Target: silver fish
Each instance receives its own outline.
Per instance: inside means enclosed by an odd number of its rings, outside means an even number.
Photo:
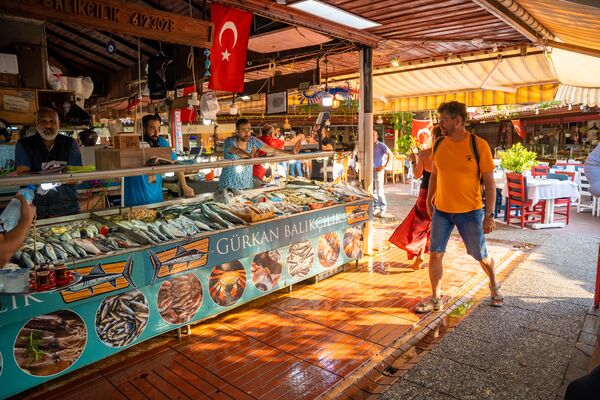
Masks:
[[[32,259],[28,253],[22,252],[20,259],[21,263],[24,265],[29,268],[33,268],[34,267],[34,263]]]
[[[43,252],[45,253],[43,253],[50,261],[55,262],[59,259],[58,258],[55,251],[51,244],[46,244],[44,247]]]
[[[90,254],[97,255],[102,253],[102,251],[97,248],[90,240],[80,239],[73,239],[70,243],[79,247],[83,249],[86,253]]]

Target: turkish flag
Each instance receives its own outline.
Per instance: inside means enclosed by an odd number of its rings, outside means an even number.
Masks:
[[[252,18],[252,13],[213,3],[210,7],[211,13],[211,21],[214,25],[215,36],[210,54],[211,70],[209,85],[210,89],[241,93],[244,89],[244,78],[247,49]]]
[[[521,138],[525,138],[526,137],[526,133],[524,129],[523,124],[521,120],[511,120],[511,122],[516,132]]]
[[[432,120],[417,120],[413,119],[412,124],[412,136],[416,139],[422,144],[428,141],[431,135],[432,124]]]

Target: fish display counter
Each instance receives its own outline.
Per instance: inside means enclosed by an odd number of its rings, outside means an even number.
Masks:
[[[21,294],[0,291],[0,359],[0,398],[8,397],[112,355],[140,342],[187,324],[198,322],[361,257],[363,244],[363,225],[372,217],[372,201],[366,192],[354,186],[298,182],[282,190],[270,191],[251,196],[227,192],[214,197],[220,201],[184,201],[136,209],[108,210],[101,213],[68,217],[69,221],[41,221],[12,261],[10,268],[15,271],[28,270],[35,265],[30,287]]]

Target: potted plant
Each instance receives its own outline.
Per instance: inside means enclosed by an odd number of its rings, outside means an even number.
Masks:
[[[398,113],[394,113],[391,120],[393,125],[394,130],[398,131],[399,136],[396,141],[395,145],[397,154],[408,154],[412,145],[412,126],[413,114],[409,112],[400,112]]]
[[[498,154],[498,156],[501,160],[500,166],[508,171],[521,174],[525,171],[530,169],[537,164],[537,155],[535,152],[527,150],[521,143],[515,143],[512,147],[505,151]]]

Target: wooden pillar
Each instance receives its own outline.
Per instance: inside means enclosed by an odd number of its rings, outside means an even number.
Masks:
[[[373,187],[373,143],[372,139],[373,121],[373,81],[372,58],[372,48],[367,46],[363,46],[360,52],[360,72],[359,135],[359,156],[361,171],[361,176],[364,181],[364,187],[368,192],[372,193]],[[368,221],[365,226],[364,235],[366,239],[364,242],[364,254],[372,254],[373,250],[373,244],[372,221]]]

